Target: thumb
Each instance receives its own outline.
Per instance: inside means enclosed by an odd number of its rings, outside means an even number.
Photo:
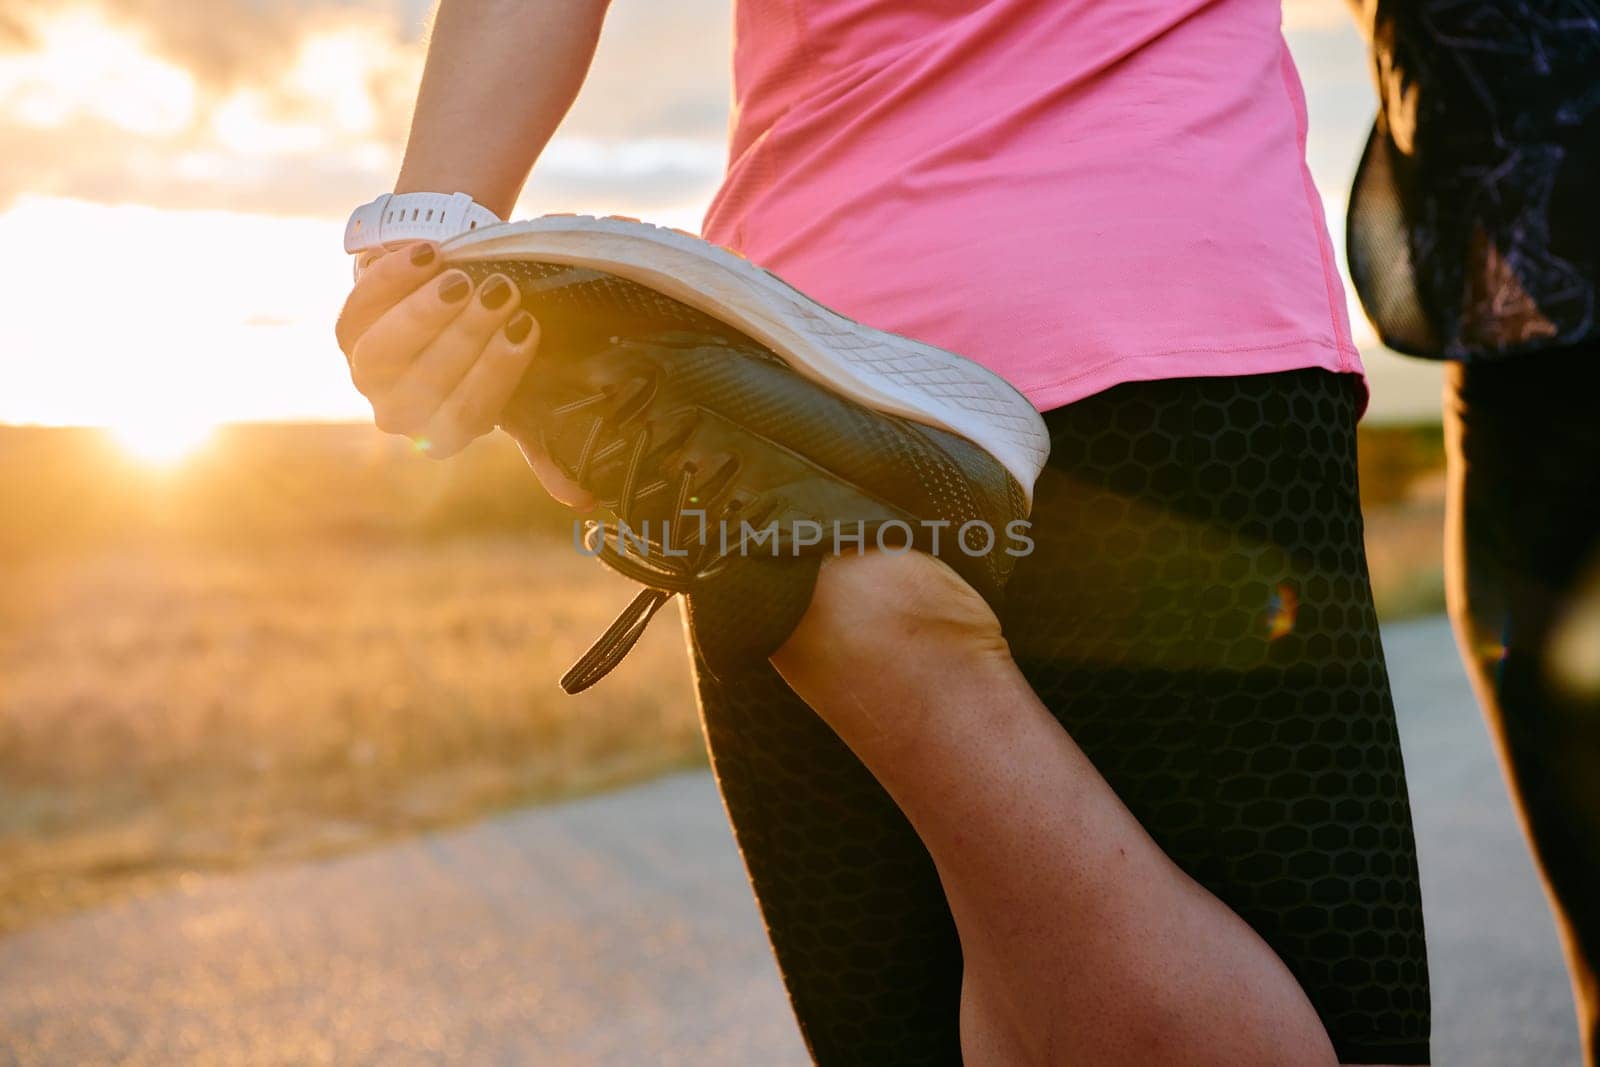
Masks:
[[[580,512],[593,510],[597,502],[593,494],[565,476],[546,452],[535,443],[518,441],[519,446],[526,460],[545,490],[557,501]]]

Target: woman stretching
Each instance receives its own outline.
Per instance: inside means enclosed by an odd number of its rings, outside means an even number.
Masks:
[[[565,502],[664,527],[644,545],[595,547],[648,588],[565,681],[583,688],[613,666],[668,595],[685,593],[702,714],[719,783],[805,1040],[820,1064],[1426,1064],[1428,987],[1417,869],[1394,714],[1369,588],[1356,483],[1355,426],[1366,397],[1322,212],[1303,159],[1306,113],[1274,0],[891,2],[887,0],[738,0],[731,165],[704,224],[707,237],[749,261],[625,221],[555,219],[497,228],[585,78],[606,3],[442,0],[397,193],[357,213],[346,240],[363,268],[339,322],[340,341],[383,429],[424,439],[442,457],[499,423],[519,439],[545,486]],[[742,530],[777,528],[775,549],[751,551]],[[699,535],[665,532],[697,513]]]

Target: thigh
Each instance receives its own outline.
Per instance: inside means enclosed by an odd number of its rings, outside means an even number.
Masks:
[[[1035,689],[1156,840],[1186,871],[1246,919],[1282,957],[1310,995],[1344,1062],[1426,1063],[1429,1001],[1417,867],[1394,713],[1367,579],[1355,474],[1355,380],[1315,370],[1271,375],[1126,384],[1050,415],[1053,455],[1037,492],[1033,524],[1036,552],[1019,565],[1003,617],[1014,655]]]
[[[1428,1004],[1415,859],[1393,718],[1366,578],[1354,478],[1355,400],[1341,378],[1311,373],[1126,385],[1051,415],[1055,452],[1036,493],[1033,554],[1019,567],[1002,616],[1014,654],[1033,685],[1153,835],[1188,872],[1242,914],[1288,962],[1321,1013],[1342,1056],[1353,1062],[1425,1063]],[[959,1063],[960,945],[934,867],[909,824],[857,759],[766,665],[715,678],[696,661],[697,683],[714,767],[802,1032],[820,1064]]]
[[[907,820],[858,759],[767,664],[714,677],[696,655],[696,682],[714,771],[801,1031],[816,1062],[826,1067],[959,1064],[960,949],[954,924],[932,861]]]
[[[1591,400],[1600,385],[1600,344],[1481,365],[1452,365],[1447,374],[1445,421],[1450,469],[1448,534],[1451,540],[1453,604],[1475,629],[1471,658],[1501,660],[1500,651],[1511,651],[1507,638],[1515,635],[1528,650],[1542,645],[1552,630],[1577,604],[1600,561],[1600,423]]]

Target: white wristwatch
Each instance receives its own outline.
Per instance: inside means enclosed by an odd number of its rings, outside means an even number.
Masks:
[[[416,192],[399,194],[384,194],[371,202],[355,209],[347,222],[343,246],[347,253],[356,254],[398,241],[411,240],[441,241],[481,227],[501,223],[502,219],[464,193],[450,194]]]

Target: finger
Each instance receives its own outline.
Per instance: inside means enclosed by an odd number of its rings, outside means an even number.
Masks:
[[[394,384],[386,401],[400,408],[417,423],[427,422],[485,352],[486,347],[518,309],[518,291],[509,278],[495,273],[479,285],[476,298],[420,352]]]
[[[486,358],[477,363],[451,397],[451,405],[459,401],[465,410],[476,414],[462,414],[461,422],[467,426],[483,426],[482,411],[491,411],[490,423],[497,422],[539,348],[539,323],[526,312],[518,312],[494,342],[498,347],[503,341],[526,350],[521,365],[501,365]],[[566,476],[540,444],[518,436],[517,445],[545,491],[562,504],[582,512],[593,512],[597,503],[593,494]],[[528,331],[526,338],[522,338],[522,330]]]
[[[388,254],[392,250],[382,247],[378,247],[357,255],[355,276],[357,282],[374,263]]]
[[[525,311],[517,311],[507,324],[489,339],[460,381],[437,406],[425,432],[428,454],[443,457],[453,454],[474,438],[492,430],[526,370],[538,346],[539,334],[536,321]]]
[[[436,245],[424,242],[405,246],[403,254],[382,254],[369,261],[346,300],[336,324],[335,333],[341,350],[350,357],[359,338],[389,309],[442,269]]]
[[[523,444],[518,442],[526,460],[544,489],[558,502],[581,512],[592,511],[598,504],[594,495],[566,476],[544,450],[535,444]]]
[[[383,398],[422,352],[467,308],[472,288],[471,280],[460,270],[448,270],[433,282],[417,289],[392,307],[361,334],[351,354],[352,377],[359,391],[375,401]],[[402,426],[389,432],[408,432],[410,428]]]

